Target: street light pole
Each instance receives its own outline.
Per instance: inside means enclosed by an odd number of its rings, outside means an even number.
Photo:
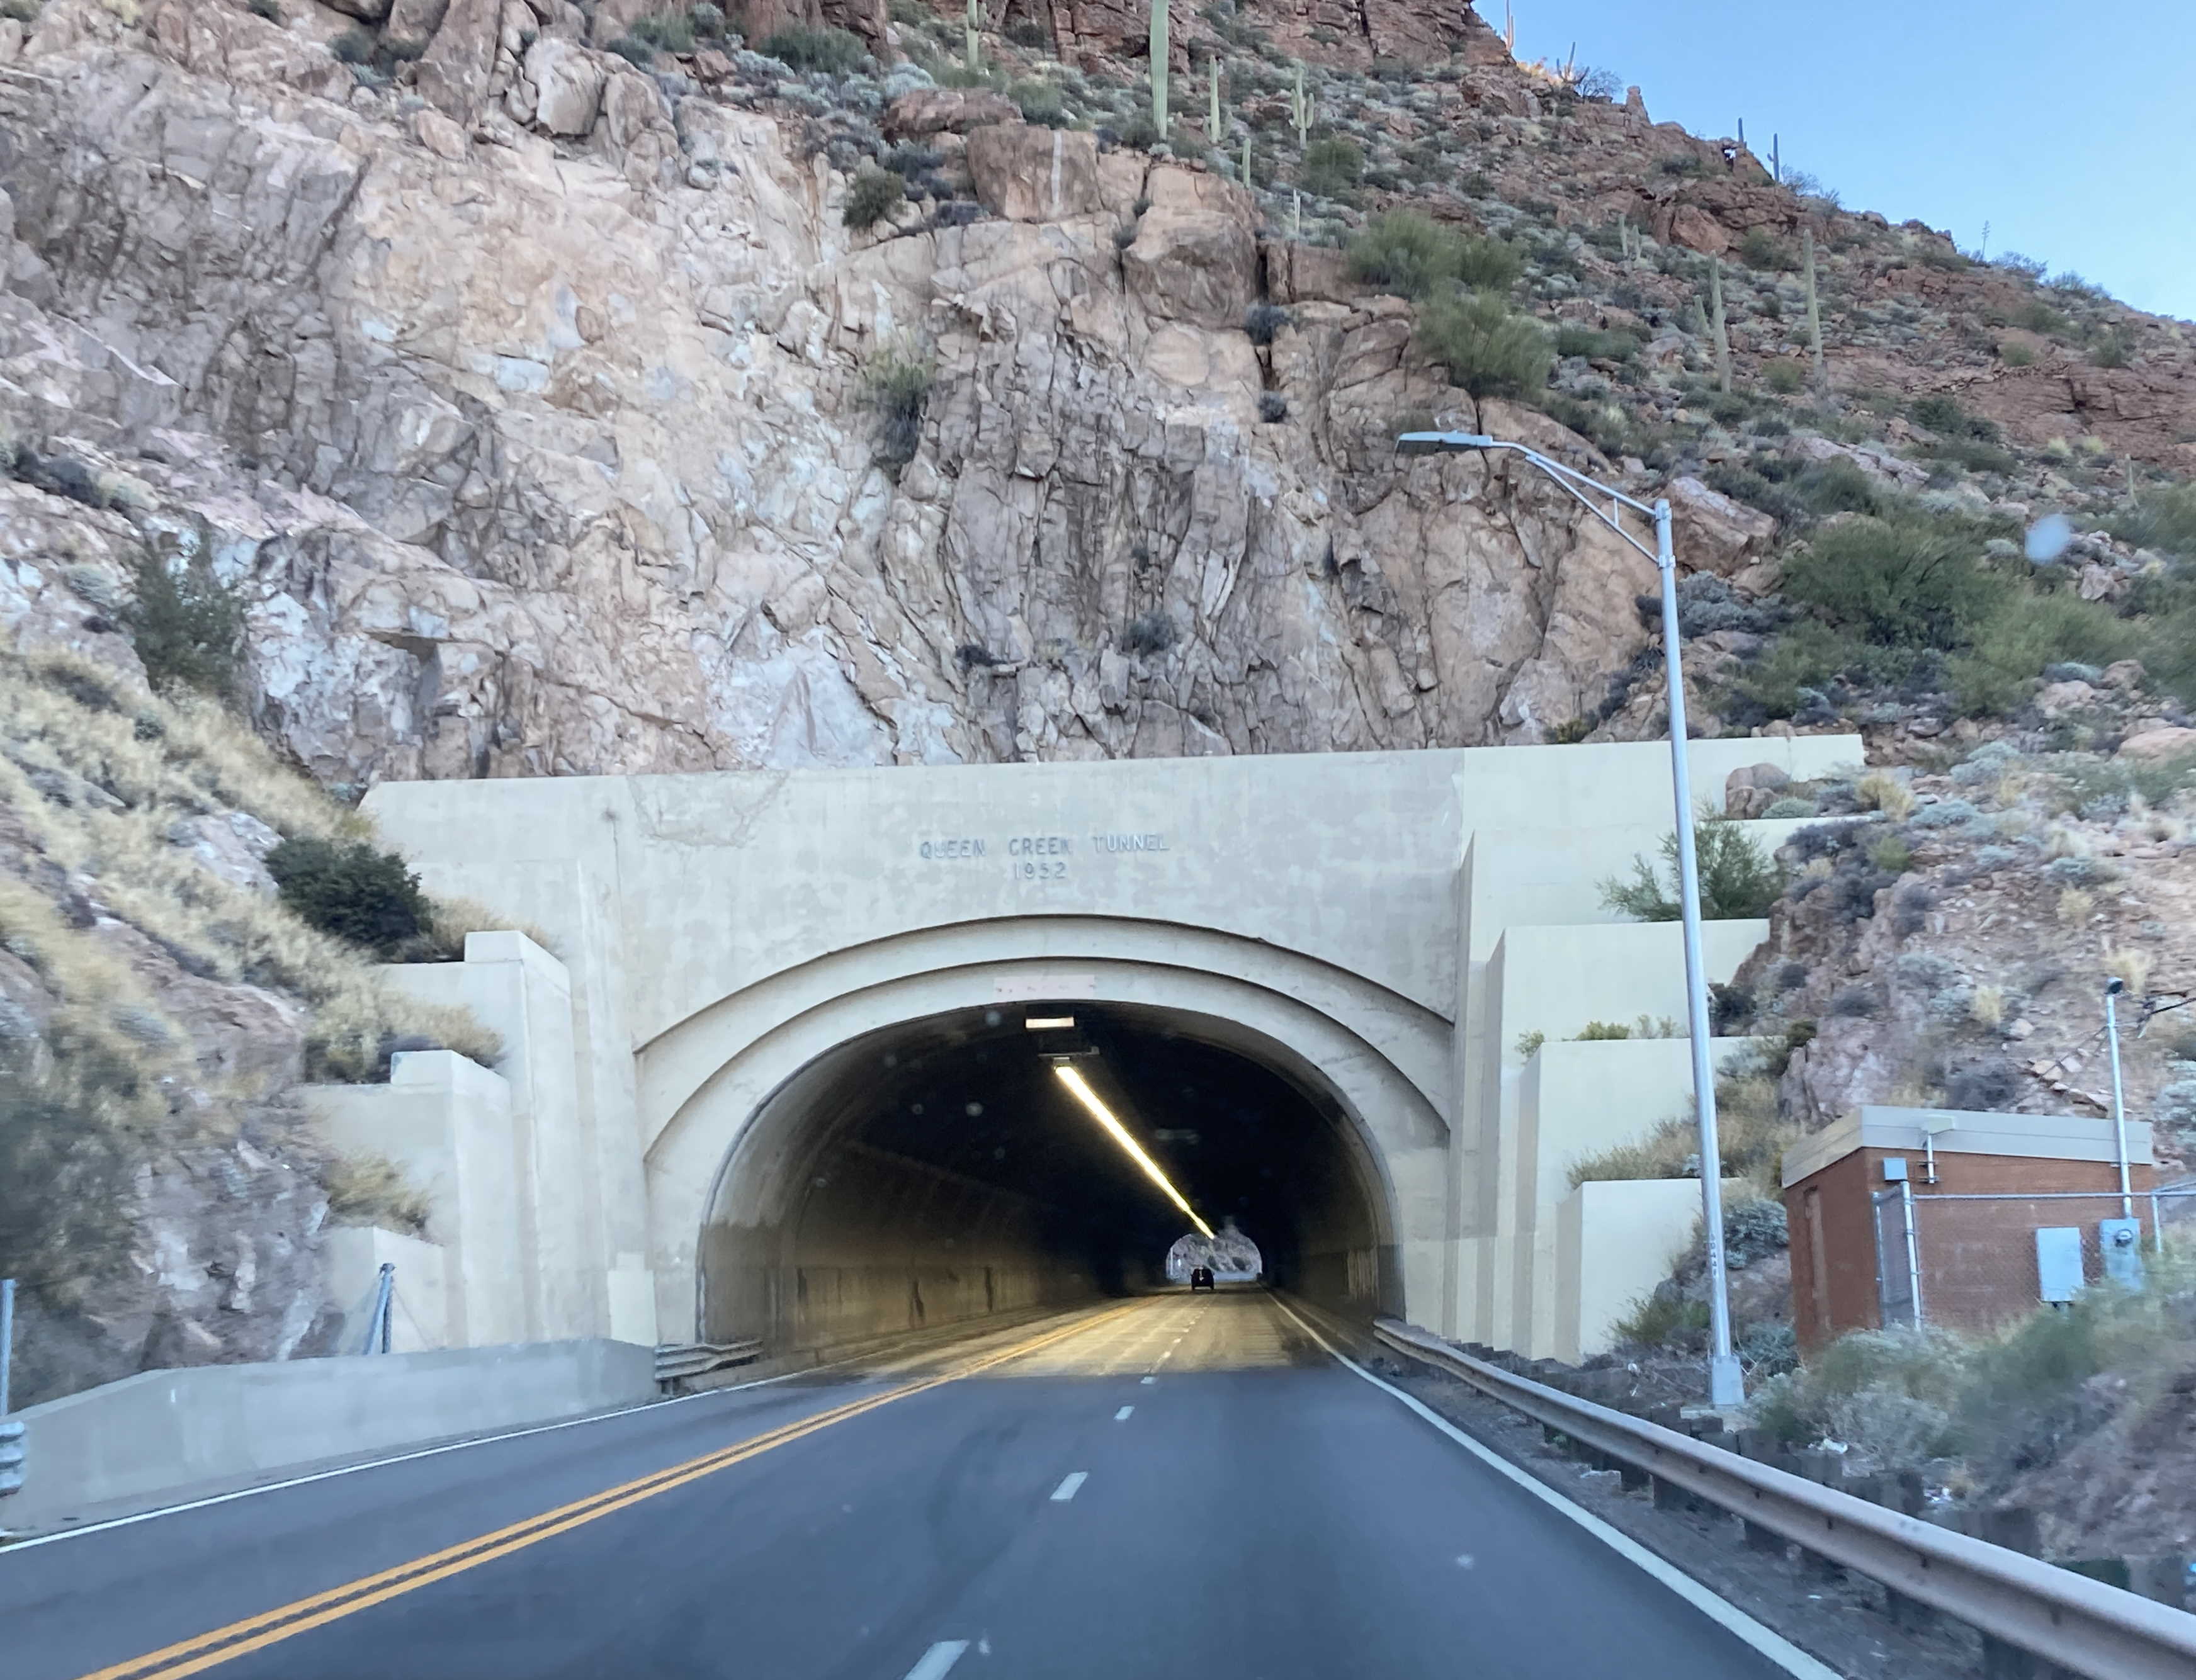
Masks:
[[[1709,1403],[1718,1408],[1737,1406],[1744,1400],[1742,1372],[1732,1347],[1720,1178],[1720,1155],[1709,1031],[1708,988],[1702,952],[1695,821],[1691,800],[1671,510],[1667,499],[1642,503],[1526,446],[1483,435],[1419,431],[1401,436],[1396,447],[1401,455],[1497,452],[1519,454],[1563,488],[1626,543],[1655,563],[1659,573],[1688,1011],[1710,1309]],[[1656,540],[1651,550],[1621,522],[1625,508],[1652,521]]]
[[[2105,989],[2104,1006],[2109,1051],[2112,1098],[2112,1114],[2116,1136],[2116,1153],[2123,1220],[2134,1218],[2128,1137],[2124,1113],[2124,1091],[2115,1002],[2125,983],[2118,976],[2109,979]]]

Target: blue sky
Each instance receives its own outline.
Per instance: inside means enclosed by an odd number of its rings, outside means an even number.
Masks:
[[[1783,159],[1838,189],[1845,205],[1946,229],[1972,251],[1991,222],[1990,253],[2014,250],[2083,274],[2130,304],[2196,320],[2196,6],[2185,0],[2090,0],[2082,6],[2026,0],[1514,0],[1519,56],[1563,58],[1575,41],[1580,63],[1605,66],[1642,89],[1651,116],[1713,137],[1734,134],[1742,116],[1749,143],[1766,160],[1772,133],[1781,134]],[[1500,31],[1504,0],[1477,0],[1480,16]]]

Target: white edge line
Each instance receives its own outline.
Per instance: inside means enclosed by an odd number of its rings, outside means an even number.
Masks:
[[[1346,1369],[1397,1400],[1488,1465],[1566,1516],[1752,1648],[1801,1680],[1844,1680],[1841,1676],[1690,1576],[1529,1472],[1509,1461],[1407,1393],[1367,1371],[1336,1348],[1318,1330],[1276,1296],[1274,1302]]]
[[[955,1666],[968,1648],[970,1642],[963,1640],[938,1642],[933,1644],[905,1677],[905,1680],[941,1680]]]
[[[1051,1502],[1066,1502],[1072,1499],[1088,1477],[1088,1472],[1079,1470],[1067,1475],[1050,1495]]]
[[[1115,1422],[1126,1421],[1132,1414],[1135,1409],[1134,1405],[1124,1405],[1118,1408],[1115,1414]]]
[[[611,1420],[639,1412],[658,1411],[685,1402],[743,1392],[818,1374],[857,1362],[864,1356],[857,1355],[738,1384],[731,1384],[584,1416],[451,1442],[239,1489],[19,1540],[9,1540],[0,1528],[0,1558],[56,1542],[75,1539],[147,1521],[373,1469],[404,1464],[455,1452]]]

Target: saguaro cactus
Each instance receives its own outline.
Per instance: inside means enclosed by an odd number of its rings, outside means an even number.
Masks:
[[[1168,0],[1152,0],[1149,43],[1150,72],[1153,120],[1162,140],[1170,130],[1168,88]]]
[[[1313,101],[1307,90],[1303,65],[1300,62],[1296,66],[1294,83],[1291,100],[1291,117],[1297,131],[1299,152],[1306,147],[1314,110]]]
[[[1222,115],[1221,104],[1219,59],[1216,55],[1208,61],[1208,105],[1206,139],[1209,144],[1217,144],[1222,136]]]
[[[1241,170],[1242,184],[1247,188],[1253,186],[1251,170],[1251,135],[1246,130],[1242,141]]]
[[[1719,389],[1726,394],[1731,390],[1731,365],[1719,257],[1711,257],[1710,280],[1711,326],[1715,347]]]
[[[965,56],[967,68],[973,72],[980,69],[980,28],[983,15],[978,0],[966,0],[965,13]]]
[[[1823,341],[1817,288],[1815,244],[1812,225],[1803,227],[1802,235],[1808,342],[1814,382],[1818,393],[1827,393],[1828,386],[1826,361]]]

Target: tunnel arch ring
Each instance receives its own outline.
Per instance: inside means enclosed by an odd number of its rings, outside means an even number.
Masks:
[[[1436,1253],[1444,1204],[1445,1132],[1436,1100],[1352,1027],[1286,991],[1230,975],[1164,962],[1049,952],[910,972],[833,992],[828,986],[780,1017],[737,1007],[742,994],[681,1024],[683,1060],[694,1064],[692,1036],[714,1028],[716,1067],[658,1128],[646,1158],[660,1323],[670,1332],[698,1321],[698,1236],[722,1189],[737,1204],[742,1188],[722,1181],[740,1163],[741,1146],[774,1097],[803,1070],[844,1044],[873,1032],[977,1007],[1014,1007],[1067,965],[1093,1002],[1143,1006],[1176,1019],[1187,1032],[1263,1063],[1337,1111],[1363,1165],[1379,1221],[1398,1253],[1406,1302],[1438,1299]],[[1260,947],[1264,964],[1285,973],[1289,955]]]

